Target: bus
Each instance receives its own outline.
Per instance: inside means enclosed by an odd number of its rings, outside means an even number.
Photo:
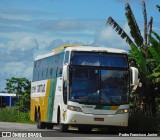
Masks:
[[[54,125],[58,125],[61,132],[68,131],[69,126],[77,127],[79,131],[91,131],[92,128],[99,127],[111,126],[128,127],[129,107],[129,96],[131,91],[131,87],[137,83],[138,79],[138,69],[129,66],[129,62],[127,52],[123,50],[103,47],[99,47],[75,45],[66,45],[55,49],[52,52],[45,55],[41,55],[37,56],[34,62],[33,75],[31,86],[31,114],[30,119],[33,121],[37,121],[37,128],[42,129],[53,129]]]

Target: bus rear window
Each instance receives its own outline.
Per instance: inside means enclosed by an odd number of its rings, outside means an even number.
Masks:
[[[96,52],[72,52],[71,63],[71,65],[92,66],[98,66],[111,67],[124,68],[128,68],[128,64],[127,60],[128,62],[127,55],[125,54],[114,54],[110,53]]]

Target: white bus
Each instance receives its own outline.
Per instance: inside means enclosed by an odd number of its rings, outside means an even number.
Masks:
[[[100,47],[87,46],[65,45],[67,46],[62,46],[56,49],[52,52],[48,54],[39,56],[35,59],[34,63],[33,76],[31,87],[31,120],[37,121],[37,128],[42,129],[46,128],[51,129],[53,128],[54,124],[58,124],[60,128],[60,131],[67,131],[69,126],[73,126],[77,127],[81,131],[90,131],[93,127],[114,126],[120,126],[124,127],[128,126],[129,104],[129,96],[131,89],[131,85],[133,85],[137,82],[138,78],[138,70],[133,67],[129,67],[127,52],[123,50],[110,48]]]

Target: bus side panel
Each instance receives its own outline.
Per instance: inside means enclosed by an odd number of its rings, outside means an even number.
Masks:
[[[43,122],[47,122],[47,116],[48,102],[49,104],[48,98],[50,90],[51,85],[51,81],[50,78],[47,82],[47,86],[46,90],[45,97],[41,97],[40,103],[41,107],[40,105],[41,115],[41,121]]]
[[[48,122],[52,122],[53,112],[54,102],[55,98],[55,94],[57,82],[57,78],[55,78],[51,80],[50,88],[49,93],[48,100],[48,104],[46,117],[46,121]]]
[[[53,115],[52,122],[57,123],[57,119],[58,113],[57,115],[58,111],[58,106],[59,106],[61,110],[62,100],[63,96],[62,98],[63,85],[62,87],[63,83],[62,85],[62,80],[63,82],[62,77],[58,77],[57,80],[56,86],[55,89],[56,87],[55,92],[55,97],[54,102]]]
[[[37,88],[36,88],[36,92],[35,90],[32,94],[31,92],[31,111],[30,118],[33,122],[35,119],[35,109],[37,109],[37,112],[40,111],[41,119],[42,122],[46,122],[47,111],[48,107],[48,97],[50,90],[50,86],[51,80],[44,80],[42,81],[33,82],[32,84],[32,87],[36,87],[38,86],[36,85],[45,85],[46,89],[45,87],[45,91],[44,93],[40,92],[38,92],[37,93]]]

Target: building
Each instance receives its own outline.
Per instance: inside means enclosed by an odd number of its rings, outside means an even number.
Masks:
[[[3,108],[9,106],[14,106],[14,97],[16,97],[16,94],[2,93],[0,93],[0,108]]]

